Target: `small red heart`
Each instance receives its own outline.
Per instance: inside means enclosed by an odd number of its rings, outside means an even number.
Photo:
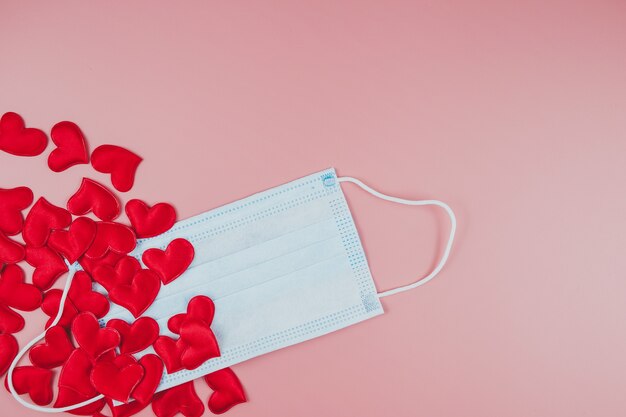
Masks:
[[[124,307],[132,313],[134,317],[138,317],[150,307],[159,292],[160,286],[160,281],[157,275],[151,270],[142,269],[135,274],[130,284],[117,284],[110,290],[109,295],[110,300]]]
[[[45,293],[43,299],[41,307],[43,312],[51,318],[47,321],[46,328],[50,327],[57,314],[63,291],[59,289],[52,289]],[[74,318],[78,313],[78,311],[71,301],[66,298],[62,315],[58,323],[62,327],[69,328]]]
[[[65,328],[57,325],[50,328],[46,331],[45,338],[45,343],[36,345],[29,351],[29,358],[32,364],[41,368],[51,369],[60,366],[66,362],[73,351],[74,347]]]
[[[81,312],[74,319],[71,327],[72,333],[77,344],[82,348],[95,360],[104,353],[114,349],[120,344],[120,336],[116,329],[108,328],[100,328],[98,321],[93,313],[87,312]]]
[[[11,189],[4,189],[0,188],[0,231],[8,236],[16,235],[22,231],[23,223],[23,218],[22,211],[31,205],[33,201],[33,192],[27,187],[19,187]]]
[[[25,322],[22,316],[8,307],[0,304],[0,334],[7,333],[16,333],[20,331],[24,328]]]
[[[39,248],[26,247],[26,251],[25,258],[26,262],[35,268],[32,278],[33,284],[41,290],[48,290],[62,275],[68,271],[68,267],[63,259],[59,254],[47,247],[44,246]]]
[[[125,192],[130,190],[134,183],[135,171],[142,160],[143,159],[125,148],[113,145],[101,145],[92,152],[91,159],[91,165],[99,172],[111,174],[111,181],[113,185],[118,191]]]
[[[68,293],[68,297],[79,312],[83,312],[87,311],[92,313],[98,318],[104,317],[109,312],[109,302],[103,294],[93,291],[92,280],[86,272],[82,271],[77,271],[74,276],[70,289]]]
[[[9,334],[0,334],[0,375],[4,375],[10,366],[16,356],[18,352],[19,348],[17,341],[13,335]]]
[[[174,207],[167,203],[159,203],[151,207],[142,201],[137,199],[132,199],[126,203],[125,211],[138,237],[143,238],[154,237],[170,229],[176,221],[176,213]]]
[[[183,369],[181,361],[181,355],[187,347],[180,339],[178,341],[166,336],[159,336],[153,346],[155,351],[164,362],[168,374],[171,374],[180,370]]]
[[[96,363],[91,373],[91,381],[96,390],[107,397],[117,401],[128,403],[131,393],[140,382],[144,375],[144,369],[131,355],[121,355],[112,360],[101,360]]]
[[[132,394],[132,397],[139,402],[143,404],[148,404],[151,400],[160,382],[163,372],[164,365],[162,360],[157,355],[151,354],[146,354],[139,361],[140,365],[144,368],[144,376],[139,385],[135,389]]]
[[[122,254],[126,254],[132,251],[136,245],[136,238],[132,229],[125,225],[113,222],[96,222],[97,228],[95,239],[85,254],[89,258],[99,258],[103,256],[110,250]]]
[[[215,306],[212,300],[206,296],[200,295],[192,298],[187,305],[187,313],[183,313],[172,316],[168,321],[168,326],[169,330],[176,334],[180,334],[180,326],[185,319],[190,318],[198,319],[204,321],[209,326],[211,325],[215,311]]]
[[[86,217],[80,217],[75,220],[71,224],[68,231],[62,230],[53,230],[48,240],[48,245],[60,253],[71,263],[76,262],[87,250],[95,238],[96,230],[96,223],[92,220]]]
[[[68,388],[88,398],[94,397],[97,393],[90,380],[90,376],[93,366],[92,360],[87,352],[82,349],[75,349],[70,355],[65,363],[64,363],[59,376],[58,387]]]
[[[89,159],[86,142],[84,137],[80,129],[75,123],[68,121],[63,121],[54,125],[51,131],[51,139],[58,147],[51,152],[48,158],[48,165],[52,171],[57,172],[63,171],[74,165],[87,163]]]
[[[157,273],[165,286],[184,273],[192,262],[194,257],[194,246],[188,241],[181,238],[177,238],[170,242],[165,251],[155,248],[149,249],[144,252],[142,256],[142,260],[146,266]]]
[[[0,265],[4,263],[10,264],[14,264],[24,259],[25,255],[25,248],[20,244],[7,237],[0,231]]]
[[[41,154],[45,149],[47,145],[47,137],[43,131],[33,128],[26,128],[22,117],[15,113],[11,112],[6,112],[0,120],[0,149],[8,153],[19,156],[35,156]]]
[[[52,371],[48,369],[44,369],[32,366],[21,366],[15,368],[12,374],[12,380],[15,391],[20,395],[28,393],[34,403],[41,406],[49,404],[53,400],[52,381],[53,375]],[[8,391],[8,379],[5,379],[5,386]]]
[[[247,401],[244,390],[239,379],[230,368],[225,368],[218,371],[205,375],[204,379],[208,386],[214,391],[210,397],[208,403],[209,410],[215,414],[221,414],[227,411],[234,406]]]
[[[141,265],[137,259],[131,256],[123,256],[114,266],[106,265],[100,265],[95,268],[93,272],[93,276],[94,280],[104,287],[108,291],[109,291],[118,284],[130,284],[133,278],[138,271],[141,270]]]
[[[46,242],[52,229],[65,229],[71,224],[71,214],[65,209],[55,206],[48,202],[45,198],[41,197],[37,201],[33,206],[27,216],[24,224],[23,233],[24,241],[31,247],[42,247]]]
[[[107,188],[101,184],[88,178],[83,178],[82,182],[78,190],[67,202],[67,208],[73,215],[85,215],[91,211],[100,219],[104,221],[111,221],[117,217],[120,213],[120,203],[116,196]]]
[[[91,395],[84,395],[70,388],[64,387],[59,387],[57,398],[54,404],[54,408],[58,408],[75,405],[90,399],[94,397],[98,393]],[[101,399],[85,406],[72,410],[66,412],[71,414],[91,416],[100,411],[106,403],[105,399]],[[91,386],[90,381],[87,385]]]
[[[130,324],[125,321],[120,319],[112,319],[107,322],[106,326],[116,329],[119,333],[121,337],[121,341],[119,349],[121,354],[131,354],[140,352],[151,346],[159,335],[159,327],[156,321],[149,317],[142,317]]]
[[[220,357],[220,352],[217,341],[211,329],[204,321],[192,318],[188,318],[180,324],[180,339],[184,344],[188,346],[183,352],[181,356],[181,362],[184,368],[190,370],[195,369],[211,358]]]
[[[137,401],[132,401],[128,403],[124,404],[124,403],[114,406],[112,401],[108,399],[107,403],[112,414],[112,417],[129,417],[134,415],[138,413],[142,410],[147,407],[148,404],[142,404]],[[108,417],[101,414],[99,415],[95,415],[92,417]]]
[[[0,277],[0,303],[1,303],[19,310],[30,311],[37,309],[42,304],[42,294],[40,290],[33,285],[25,283],[24,271],[19,266],[11,264],[6,266]]]
[[[204,406],[197,394],[192,381],[182,384],[156,394],[153,401],[152,406],[153,411],[157,417],[172,417],[180,412],[186,417],[200,417],[204,412]]]
[[[105,256],[98,258],[90,258],[85,256],[81,257],[78,261],[85,271],[89,273],[93,278],[94,274],[96,268],[103,265],[109,266],[113,266],[122,258],[127,255],[116,253],[117,252],[108,251]]]

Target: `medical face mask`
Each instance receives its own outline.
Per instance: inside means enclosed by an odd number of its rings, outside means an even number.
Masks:
[[[175,337],[168,329],[167,322],[170,317],[186,310],[188,302],[196,295],[206,295],[214,301],[216,312],[211,326],[219,344],[221,356],[209,360],[196,369],[164,374],[157,391],[161,391],[246,360],[338,330],[384,313],[380,298],[418,287],[432,279],[441,270],[449,255],[456,228],[455,216],[447,204],[434,200],[413,201],[388,196],[376,191],[354,178],[336,176],[334,169],[328,169],[179,222],[169,231],[157,237],[138,241],[137,247],[131,255],[140,260],[143,252],[150,248],[164,249],[172,239],[183,238],[191,242],[195,250],[195,257],[187,272],[161,289],[155,301],[143,315],[153,317],[160,326],[160,334]],[[411,284],[377,294],[363,248],[341,186],[351,182],[373,195],[387,201],[409,205],[435,205],[443,208],[451,219],[449,239],[439,263],[429,275]],[[100,320],[102,326],[113,317],[132,322],[135,318],[125,309],[112,303],[109,313]],[[51,412],[66,411],[88,404],[96,399],[65,408],[36,407],[15,396],[21,403],[37,410]],[[21,355],[40,339],[36,339],[24,347],[13,364],[13,369]],[[67,280],[63,303],[71,280]],[[135,356],[153,352],[150,348]]]

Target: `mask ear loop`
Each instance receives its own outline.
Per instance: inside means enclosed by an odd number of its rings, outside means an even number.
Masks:
[[[65,304],[72,281],[77,269],[74,265],[70,265],[66,259],[65,261],[68,266],[69,273],[59,305],[59,309],[57,315],[51,324],[45,331],[25,345],[19,352],[9,367],[7,374],[7,383],[9,390],[14,398],[23,406],[29,409],[46,413],[57,413],[70,411],[93,403],[103,398],[102,394],[77,404],[59,408],[38,406],[30,403],[21,398],[13,386],[12,375],[19,361],[31,347],[44,338],[48,329],[58,324],[63,314]]]
[[[379,298],[388,296],[413,289],[425,284],[434,278],[442,269],[448,259],[455,236],[457,223],[455,215],[451,208],[446,204],[437,200],[411,200],[390,196],[377,191],[355,178],[351,177],[337,177],[338,182],[348,182],[353,183],[372,195],[383,200],[411,206],[420,206],[433,205],[443,208],[449,216],[451,225],[449,236],[443,255],[435,268],[426,276],[412,283],[381,292],[377,294]]]

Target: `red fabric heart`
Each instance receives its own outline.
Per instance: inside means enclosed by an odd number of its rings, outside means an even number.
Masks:
[[[155,351],[164,363],[168,374],[171,374],[180,370],[183,369],[181,361],[181,355],[187,347],[185,345],[180,339],[178,341],[166,336],[159,336],[153,346]]]
[[[42,304],[42,294],[40,290],[33,285],[24,282],[24,272],[18,265],[6,265],[0,277],[0,303],[1,303],[19,310],[30,311],[37,309]]]
[[[215,308],[213,301],[207,296],[200,295],[192,298],[189,302],[187,308],[187,313],[183,313],[172,316],[168,321],[168,326],[169,330],[176,334],[180,334],[180,326],[185,319],[189,318],[193,318],[204,321],[207,325],[211,325],[214,316]]]
[[[0,304],[0,334],[5,333],[16,333],[22,330],[24,327],[25,322],[22,316],[8,307]]]
[[[26,128],[23,119],[18,114],[11,112],[6,112],[0,120],[0,149],[8,153],[19,156],[35,156],[41,154],[45,149],[47,145],[47,136],[41,130],[33,128]]]
[[[121,404],[114,406],[111,400],[108,400],[107,403],[112,414],[112,417],[129,417],[134,415],[138,413],[145,408],[146,408],[148,404],[142,404],[137,401],[133,401],[126,404]],[[101,414],[92,416],[95,417],[108,417]]]
[[[4,189],[0,188],[0,231],[8,236],[16,235],[22,231],[23,223],[23,218],[22,211],[31,205],[33,201],[33,192],[27,187],[19,187],[11,189]]]
[[[0,265],[4,263],[11,264],[19,262],[24,259],[25,255],[25,248],[20,244],[7,237],[0,231]]]
[[[160,382],[163,372],[164,365],[162,360],[157,355],[151,354],[146,354],[139,361],[140,365],[144,368],[144,377],[132,393],[132,397],[139,402],[143,404],[148,404],[151,400]]]
[[[117,252],[108,251],[105,256],[98,258],[90,258],[85,256],[81,257],[78,261],[85,271],[89,273],[95,280],[94,274],[95,270],[100,266],[113,266],[122,258],[127,255],[116,253]]]
[[[67,208],[73,215],[85,215],[91,211],[100,219],[104,221],[111,221],[117,217],[120,213],[120,204],[118,199],[109,189],[97,182],[88,178],[83,178],[82,182],[78,190],[67,202]]]
[[[144,252],[142,256],[142,260],[146,266],[157,273],[165,286],[184,273],[191,263],[194,257],[194,249],[192,244],[186,240],[181,238],[177,238],[170,242],[165,251],[155,248],[149,249]]]
[[[97,394],[89,395],[84,395],[72,389],[64,387],[59,387],[57,398],[54,404],[55,409],[67,406],[71,406],[93,398]],[[74,410],[67,411],[67,413],[78,415],[84,415],[91,416],[95,413],[100,412],[106,403],[104,399],[102,399]]]
[[[93,313],[87,312],[82,312],[75,317],[71,327],[72,333],[77,344],[82,348],[90,355],[92,359],[96,359],[104,353],[114,349],[120,344],[120,336],[116,329],[108,328],[100,328],[97,320]]]
[[[205,375],[204,379],[208,386],[214,391],[210,397],[208,403],[209,410],[215,414],[221,414],[227,411],[234,406],[247,401],[244,390],[238,378],[230,368],[225,368],[218,371]]]
[[[102,294],[92,290],[92,280],[85,271],[77,271],[73,279],[70,289],[68,293],[68,297],[79,312],[91,312],[98,318],[104,317],[109,312],[109,300]]]
[[[95,238],[96,230],[96,223],[92,220],[86,217],[80,217],[75,220],[71,224],[68,231],[62,230],[53,230],[48,240],[48,245],[60,253],[71,263],[76,262],[87,250]]]
[[[63,291],[59,289],[52,289],[45,293],[43,299],[41,307],[43,312],[51,318],[47,322],[46,327],[50,327],[58,312],[59,306]],[[73,320],[78,313],[78,311],[71,301],[66,298],[63,310],[63,313],[57,325],[67,328],[70,327]]]
[[[64,364],[60,372],[58,384],[59,388],[68,388],[78,393],[88,399],[98,394],[90,381],[90,377],[93,366],[92,360],[87,352],[82,349],[75,349]]]
[[[173,417],[179,412],[186,417],[200,417],[204,412],[204,406],[197,394],[192,381],[182,384],[156,394],[153,401],[152,406],[153,411],[157,417]]]
[[[144,375],[144,369],[131,355],[120,355],[111,361],[107,360],[98,361],[95,365],[91,373],[91,381],[96,390],[107,397],[125,403],[129,401],[131,393],[140,382]]]
[[[65,229],[71,224],[71,214],[65,209],[55,206],[48,202],[45,198],[41,197],[37,201],[33,206],[27,216],[24,224],[23,233],[24,240],[30,247],[42,247],[46,242],[51,230],[56,229]]]
[[[57,172],[63,171],[74,165],[87,163],[89,159],[86,142],[84,137],[80,129],[75,123],[68,121],[62,121],[53,126],[51,132],[51,138],[53,142],[58,147],[51,152],[48,158],[48,165],[52,171]]]
[[[46,331],[45,342],[34,346],[29,353],[29,358],[32,364],[41,368],[51,369],[60,366],[66,362],[70,355],[74,351],[74,347],[65,328],[57,325],[50,328]]]
[[[103,256],[110,250],[122,254],[126,254],[132,251],[136,245],[136,238],[132,229],[125,225],[119,223],[109,222],[96,222],[97,228],[95,239],[85,254],[89,258],[99,258]]]
[[[142,269],[135,274],[130,284],[117,284],[110,290],[109,295],[110,300],[124,307],[132,313],[134,317],[138,317],[150,307],[159,292],[160,286],[160,281],[157,275],[151,270]]]
[[[9,334],[0,334],[0,375],[4,375],[8,369],[18,352],[19,348],[17,341],[13,335]]]
[[[68,268],[62,257],[57,253],[46,246],[38,248],[26,247],[26,251],[25,258],[26,262],[35,268],[32,278],[33,284],[41,290],[48,290],[64,273],[68,271]]]
[[[129,325],[126,321],[119,319],[112,319],[107,322],[106,326],[116,329],[120,335],[121,339],[119,348],[121,354],[131,354],[140,352],[151,346],[159,335],[159,327],[156,321],[149,317],[141,317]]]
[[[195,369],[211,358],[220,356],[220,352],[217,341],[211,329],[204,321],[192,318],[188,318],[181,323],[180,328],[180,339],[187,347],[182,353],[181,358],[181,362],[184,368],[190,370]]]
[[[92,275],[95,281],[97,282],[109,291],[118,284],[131,284],[134,276],[141,268],[139,261],[135,258],[130,256],[124,256],[116,263],[114,267],[109,265],[101,265],[95,268]]]
[[[15,368],[12,374],[12,380],[15,391],[20,395],[28,393],[34,403],[41,406],[49,404],[53,398],[52,382],[53,374],[49,369],[44,369],[32,366],[21,366]],[[8,384],[8,379],[5,379],[5,386],[9,391]]]
[[[93,151],[91,158],[91,165],[99,172],[111,174],[111,181],[113,185],[118,191],[125,192],[130,190],[134,183],[135,172],[142,159],[142,158],[124,148],[113,145],[101,145]]]
[[[156,236],[170,229],[176,221],[176,213],[174,207],[167,203],[159,203],[151,207],[139,199],[134,199],[127,202],[125,207],[125,211],[136,233],[138,238],[146,238]]]

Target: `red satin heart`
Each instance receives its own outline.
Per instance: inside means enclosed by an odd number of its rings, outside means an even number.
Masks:
[[[45,293],[43,299],[41,307],[43,312],[51,318],[46,323],[46,328],[51,326],[52,323],[58,312],[59,306],[63,291],[59,289],[52,289]],[[70,327],[73,320],[78,313],[78,311],[71,301],[66,298],[63,310],[63,313],[57,325],[67,328]]]
[[[54,405],[55,408],[59,408],[67,406],[71,406],[93,398],[98,393],[91,395],[84,395],[72,389],[64,387],[59,387],[58,395]],[[104,398],[93,403],[67,412],[68,413],[76,415],[84,415],[91,416],[100,411],[106,403]]]
[[[48,165],[52,171],[57,172],[63,171],[74,165],[87,163],[89,159],[86,142],[84,137],[80,129],[75,123],[68,121],[62,121],[53,126],[51,132],[51,139],[58,147],[51,152],[48,158]]]
[[[104,317],[109,312],[109,302],[103,294],[93,291],[92,280],[86,272],[82,271],[77,271],[74,276],[70,289],[68,293],[68,297],[76,308],[81,312],[91,312],[98,318]]]
[[[58,384],[59,388],[68,388],[78,393],[87,399],[97,395],[97,392],[91,383],[90,378],[91,372],[93,368],[93,362],[88,353],[82,349],[75,349],[64,364],[60,372]]]
[[[220,356],[220,352],[217,341],[211,329],[204,321],[192,318],[188,318],[181,323],[180,328],[180,339],[187,347],[182,353],[181,358],[181,362],[184,368],[190,370],[195,369],[211,358]]]
[[[183,313],[172,316],[168,321],[168,326],[169,330],[176,334],[180,334],[180,326],[185,319],[190,318],[200,319],[210,326],[214,317],[215,309],[213,301],[207,296],[200,295],[192,298],[187,305],[187,313]]]
[[[150,307],[159,292],[160,286],[160,281],[158,277],[153,271],[142,269],[135,274],[130,284],[117,284],[110,290],[109,295],[110,300],[124,307],[132,313],[134,317],[138,317]]]
[[[107,360],[98,361],[95,365],[91,373],[91,381],[96,390],[107,397],[117,401],[128,403],[131,393],[140,382],[144,375],[144,369],[131,355],[120,355],[111,361]]]
[[[6,265],[0,277],[0,303],[1,303],[19,310],[30,311],[37,309],[42,304],[42,294],[40,290],[33,285],[24,282],[25,278],[23,270],[18,265]]]
[[[44,369],[32,366],[21,366],[15,368],[12,374],[13,387],[18,394],[28,394],[34,403],[41,406],[49,404],[53,398],[52,383],[53,373],[48,369]],[[8,391],[8,379],[5,379],[5,386]]]
[[[19,348],[17,341],[13,335],[9,334],[0,334],[0,375],[4,375],[8,369],[18,352]]]
[[[112,319],[107,322],[106,326],[116,329],[120,335],[121,339],[119,349],[121,354],[131,354],[140,352],[151,346],[159,335],[159,327],[156,321],[149,317],[141,317],[129,325],[126,321],[119,319]]]
[[[71,327],[72,333],[77,344],[82,348],[90,355],[92,359],[96,359],[104,353],[114,349],[120,344],[120,336],[116,329],[108,328],[100,328],[97,320],[93,313],[87,312],[82,312],[75,317]]]
[[[204,406],[197,394],[192,381],[182,384],[156,394],[153,401],[152,406],[153,411],[157,417],[173,417],[179,412],[186,417],[200,417],[204,412]]]
[[[51,369],[60,366],[66,362],[73,351],[74,347],[65,328],[57,325],[50,328],[46,331],[45,342],[34,346],[29,353],[29,358],[32,364],[41,368]]]
[[[23,223],[23,218],[22,211],[31,205],[33,201],[33,192],[27,187],[19,187],[11,189],[4,189],[0,188],[0,231],[8,236],[16,235],[22,231]]]
[[[122,254],[126,254],[132,251],[136,245],[136,238],[132,229],[125,225],[119,223],[109,222],[96,222],[97,228],[95,239],[85,254],[89,258],[99,258],[103,256],[110,250]]]
[[[91,165],[99,172],[111,174],[111,181],[114,187],[119,191],[125,192],[130,190],[134,183],[135,172],[142,159],[142,158],[124,148],[113,145],[101,145],[93,151],[91,158]]]
[[[87,250],[95,238],[96,230],[96,223],[92,220],[86,217],[80,217],[75,220],[71,224],[68,231],[62,230],[53,230],[48,240],[48,245],[60,253],[71,263],[76,262]]]
[[[134,390],[132,394],[132,397],[139,402],[147,405],[151,400],[160,382],[163,373],[164,365],[162,360],[157,355],[151,354],[146,354],[139,361],[140,365],[144,368],[144,377]]]
[[[117,217],[120,213],[120,204],[117,198],[109,189],[97,182],[88,178],[83,178],[82,182],[78,190],[67,202],[67,208],[73,215],[85,215],[91,211],[100,219],[104,221],[111,221]]]
[[[239,379],[230,368],[225,368],[218,371],[205,375],[204,379],[208,386],[214,391],[210,397],[208,403],[209,410],[215,414],[221,414],[227,411],[234,406],[247,401],[244,390]]]
[[[192,244],[186,240],[181,238],[177,238],[170,242],[165,251],[155,248],[149,249],[144,252],[142,256],[142,260],[146,266],[157,273],[165,286],[184,273],[191,263],[194,257],[194,249]]]
[[[171,374],[180,370],[183,369],[181,361],[181,355],[187,347],[180,339],[178,341],[166,336],[159,336],[153,346],[155,351],[164,363],[168,374]]]
[[[139,199],[134,199],[127,202],[125,207],[125,211],[138,238],[146,238],[156,236],[170,229],[176,221],[176,213],[174,207],[167,203],[159,203],[151,207]]]
[[[141,269],[141,265],[136,258],[129,256],[124,256],[116,263],[114,267],[109,265],[101,265],[96,267],[93,272],[93,279],[109,291],[118,284],[130,284],[136,273]]]
[[[105,256],[98,258],[90,258],[85,256],[81,257],[78,261],[85,271],[89,273],[95,280],[94,274],[95,270],[100,266],[113,266],[122,258],[127,255],[116,253],[117,252],[108,251]]]
[[[64,229],[70,225],[71,221],[71,214],[65,209],[55,206],[48,202],[45,198],[41,197],[37,201],[33,206],[27,216],[24,224],[23,233],[23,237],[28,246],[35,247],[40,247],[45,244],[51,231],[55,229]]]
[[[45,149],[47,145],[47,136],[41,130],[33,128],[26,128],[23,119],[18,114],[11,112],[6,112],[0,120],[0,149],[8,153],[19,156],[35,156],[41,154]]]
[[[114,406],[111,400],[108,400],[107,403],[112,414],[112,417],[129,417],[134,415],[138,413],[142,410],[147,407],[148,404],[142,404],[137,401],[133,401],[126,404],[121,404]],[[108,417],[101,414],[97,415],[92,416],[94,417]]]
[[[37,248],[26,247],[26,251],[25,258],[26,262],[35,268],[32,278],[33,284],[41,290],[48,290],[64,273],[68,271],[68,267],[61,256],[53,250],[45,246]]]
[[[20,331],[24,328],[25,322],[22,316],[8,307],[0,304],[0,334],[5,333],[16,333]]]
[[[10,264],[14,264],[24,259],[25,255],[25,248],[20,244],[7,237],[0,231],[0,265],[4,263]]]

